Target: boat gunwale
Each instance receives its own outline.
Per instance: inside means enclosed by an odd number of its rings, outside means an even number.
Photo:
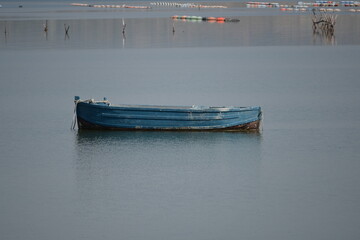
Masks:
[[[160,112],[192,112],[207,113],[207,112],[211,113],[222,112],[241,112],[258,110],[262,111],[260,106],[240,107],[224,107],[202,106],[174,106],[152,105],[114,105],[104,102],[98,102],[92,103],[90,102],[80,101],[76,104],[86,104],[92,107],[113,110],[139,111],[145,111],[149,112],[153,111]]]

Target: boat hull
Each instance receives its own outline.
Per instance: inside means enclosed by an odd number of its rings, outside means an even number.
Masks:
[[[86,102],[77,102],[76,107],[77,121],[79,129],[123,130],[142,130],[181,131],[259,131],[262,114],[260,107],[243,107],[239,108],[235,107],[174,107],[152,106],[110,106],[101,102],[96,103]]]

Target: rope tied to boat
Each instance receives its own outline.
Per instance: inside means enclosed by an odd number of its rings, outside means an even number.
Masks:
[[[71,130],[75,130],[76,126],[76,124],[79,129],[79,125],[77,119],[77,107],[78,103],[82,102],[84,103],[95,104],[99,104],[99,103],[108,105],[109,106],[112,104],[107,100],[106,96],[102,101],[95,101],[94,99],[82,100],[81,100],[79,96],[75,96],[74,101],[75,104],[74,109],[73,117],[71,126]]]
[[[75,130],[77,123],[77,113],[76,115],[77,104],[81,101],[78,99],[74,101],[75,103],[73,117],[71,126],[71,130]]]

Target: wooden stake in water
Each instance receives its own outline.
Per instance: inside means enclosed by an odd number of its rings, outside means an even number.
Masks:
[[[124,21],[124,19],[122,19],[123,30],[122,28],[123,37],[124,35],[125,37],[125,31],[126,25]]]
[[[48,30],[48,21],[47,19],[44,25],[43,24],[44,28],[44,32],[47,32]]]
[[[65,34],[65,35],[69,37],[68,32],[69,34],[68,30],[69,32],[70,25],[64,24]]]

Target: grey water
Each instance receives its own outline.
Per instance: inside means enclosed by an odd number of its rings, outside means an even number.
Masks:
[[[273,9],[266,9],[259,15],[240,9],[240,23],[175,22],[176,34],[170,32],[173,25],[169,17],[178,13],[177,9],[155,10],[165,15],[158,17],[141,11],[127,12],[109,12],[120,16],[108,18],[105,11],[92,13],[67,11],[55,13],[68,6],[53,7],[40,13],[30,8],[26,19],[15,8],[10,11],[3,6],[0,13],[0,29],[6,24],[8,33],[0,36],[0,238],[8,240],[86,239],[167,240],[188,239],[200,240],[217,239],[293,239],[360,239],[360,107],[359,68],[360,64],[359,15],[340,14],[334,39],[312,34],[307,15],[275,13]],[[214,132],[123,132],[70,130],[76,94],[85,99],[106,97],[113,103],[179,105],[244,106],[261,105],[264,111],[263,130],[259,133]],[[124,39],[121,32],[122,14],[126,15],[127,31]],[[49,18],[49,30],[46,36],[40,27]],[[63,23],[71,25],[69,37],[64,36]],[[211,15],[217,12],[210,9],[203,14]]]

